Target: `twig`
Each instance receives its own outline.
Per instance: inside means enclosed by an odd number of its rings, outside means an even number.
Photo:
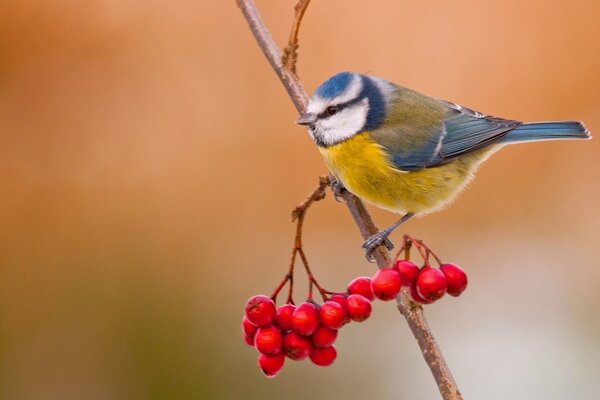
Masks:
[[[330,180],[328,176],[323,176],[319,178],[319,185],[303,202],[296,206],[292,212],[292,221],[297,221],[297,225],[293,253],[299,254],[303,265],[306,271],[309,281],[309,299],[312,300],[313,283],[322,297],[323,301],[327,301],[327,292],[317,281],[314,277],[308,263],[306,256],[302,247],[302,232],[303,224],[307,209],[315,202],[323,199],[326,194],[326,190],[330,183]]]
[[[402,245],[394,257],[394,261],[398,260],[402,252],[404,252],[404,259],[410,259],[410,249],[412,245],[414,245],[424,261],[425,265],[429,265],[429,255],[433,256],[437,263],[440,267],[443,263],[441,259],[421,240],[416,239],[407,234],[406,233],[403,237]]]
[[[308,209],[314,202],[322,200],[326,195],[326,190],[330,183],[330,178],[326,176],[319,177],[319,185],[308,197],[294,208],[292,212],[292,222],[296,222],[296,228],[295,237],[289,264],[288,271],[276,288],[271,296],[274,302],[278,295],[287,282],[289,281],[289,290],[286,303],[294,303],[292,297],[293,293],[294,273],[294,268],[296,260],[296,256],[299,255],[308,277],[309,283],[309,300],[312,300],[313,285],[317,288],[324,301],[326,301],[328,292],[316,280],[309,266],[307,258],[302,247],[302,233],[304,218]]]
[[[299,0],[295,7],[295,15],[288,43],[283,52],[282,63],[286,69],[296,74],[297,50],[299,46],[298,41],[298,32],[305,12],[311,0]]]
[[[418,343],[424,357],[435,379],[443,399],[448,400],[458,400],[462,397],[434,337],[429,328],[421,307],[411,301],[407,290],[403,289],[397,299],[397,307],[406,320]],[[258,44],[284,86],[300,114],[306,111],[308,98],[294,71],[284,68],[279,51],[262,20],[252,0],[236,0]],[[378,231],[373,222],[362,201],[348,191],[344,191],[342,195],[351,214],[364,239]],[[380,269],[390,265],[390,258],[386,249],[381,245],[375,250],[373,255]]]
[[[292,212],[292,222],[302,218],[303,220],[305,214],[307,210],[313,202],[321,200],[325,197],[327,188],[330,184],[330,178],[327,176],[320,176],[319,179],[319,185],[306,199],[296,206]],[[298,236],[298,231],[297,233],[296,240],[301,242],[301,236]],[[300,228],[300,234],[301,232],[301,226]]]

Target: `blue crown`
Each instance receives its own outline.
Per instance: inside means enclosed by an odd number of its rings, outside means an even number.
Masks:
[[[326,99],[330,99],[334,98],[344,92],[350,83],[354,75],[352,72],[341,72],[331,77],[323,83],[316,89],[315,94],[320,97]]]

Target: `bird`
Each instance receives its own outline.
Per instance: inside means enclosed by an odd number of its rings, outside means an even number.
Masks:
[[[363,244],[367,257],[371,262],[374,249],[383,244],[390,250],[394,247],[387,237],[397,228],[412,217],[437,211],[454,200],[473,178],[478,166],[495,152],[506,145],[536,141],[571,139],[588,139],[592,136],[581,121],[532,122],[528,123],[486,115],[451,102],[434,98],[375,76],[345,71],[331,76],[316,89],[309,101],[305,112],[295,122],[307,127],[310,136],[320,151],[330,172],[335,179],[334,191],[347,190],[361,199],[380,208],[403,215],[395,223],[367,238]]]

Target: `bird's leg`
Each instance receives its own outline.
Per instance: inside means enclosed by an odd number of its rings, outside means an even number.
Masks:
[[[338,202],[341,202],[342,194],[346,189],[339,179],[336,178],[332,176],[331,179],[331,184],[330,184],[332,192],[333,192],[335,200]]]
[[[388,250],[392,250],[394,246],[388,238],[388,237],[396,228],[415,215],[413,212],[409,212],[393,224],[387,228],[372,235],[366,239],[362,246],[365,250],[367,260],[370,262],[374,261],[372,255],[373,251],[382,244],[384,244]]]

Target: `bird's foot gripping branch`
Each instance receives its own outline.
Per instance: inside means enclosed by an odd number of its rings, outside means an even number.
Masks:
[[[309,266],[302,242],[302,230],[306,212],[313,203],[324,198],[326,189],[330,181],[329,177],[321,177],[317,188],[292,211],[292,220],[296,222],[296,231],[287,273],[276,287],[271,296],[261,295],[252,296],[246,303],[242,324],[243,336],[247,344],[259,350],[258,365],[267,377],[275,377],[282,368],[286,359],[301,360],[308,358],[317,366],[330,366],[338,356],[334,343],[341,328],[352,321],[357,322],[365,321],[371,314],[371,302],[376,299],[387,301],[397,298],[403,285],[409,289],[414,303],[429,304],[439,299],[446,293],[458,297],[467,287],[467,276],[461,268],[454,264],[442,263],[441,259],[424,243],[405,234],[402,245],[391,265],[378,270],[372,277],[357,277],[348,284],[344,292],[327,291],[318,283]],[[294,301],[294,267],[299,256],[308,280],[308,293],[306,299],[297,306]],[[416,249],[422,260],[421,268],[411,260],[411,248]],[[285,302],[277,307],[277,298],[287,284],[288,290]],[[315,287],[323,303],[318,302],[313,296]],[[439,268],[431,267],[430,258],[434,259]]]

